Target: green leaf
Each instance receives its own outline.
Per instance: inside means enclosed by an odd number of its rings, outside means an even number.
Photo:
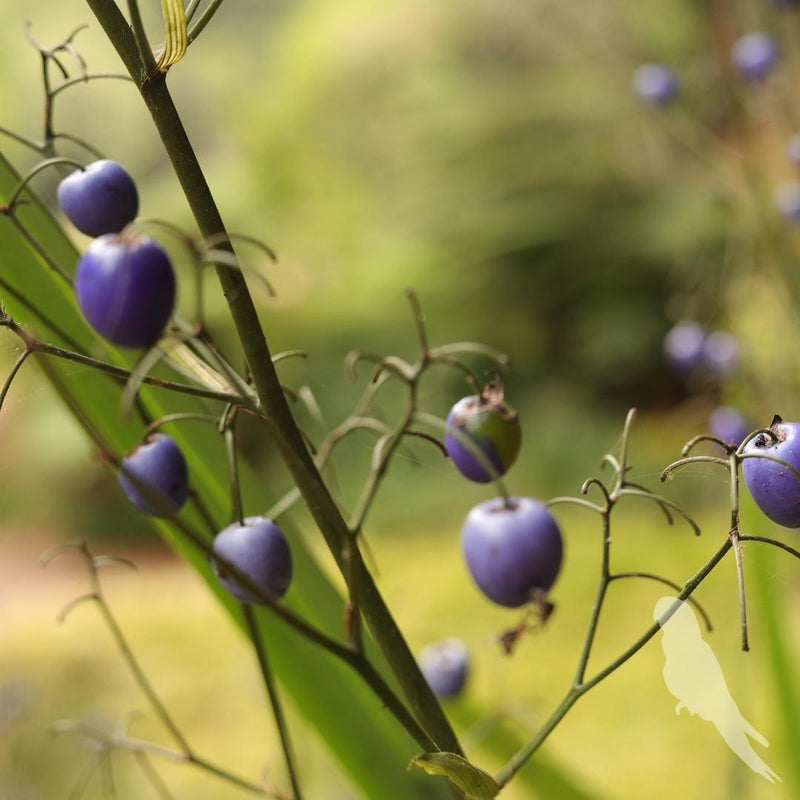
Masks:
[[[450,797],[447,785],[407,771],[405,766],[418,747],[354,671],[306,640],[264,608],[256,615],[274,672],[295,705],[365,797],[380,797],[384,800],[439,800]],[[10,220],[0,217],[0,301],[11,316],[38,338],[55,345],[87,353],[131,370],[139,354],[115,349],[99,338],[83,320],[70,287],[22,237]],[[121,415],[121,383],[102,372],[40,355],[41,368],[71,412],[99,448],[118,458],[130,450],[141,438],[145,418],[154,419],[176,412],[220,413],[223,407],[217,402],[143,386],[139,394],[138,413],[126,422]],[[186,456],[193,487],[218,530],[230,522],[231,514],[224,444],[214,425],[171,423],[169,431]],[[296,576],[284,602],[333,637],[342,637],[344,600],[326,576],[297,528],[282,518],[281,523],[291,543]],[[26,192],[18,216],[45,252],[71,274],[80,255],[56,221],[36,197]],[[207,557],[173,522],[142,517],[142,524],[155,524],[164,538],[199,574],[239,626],[245,628],[240,605],[220,587]],[[240,475],[244,496],[255,509],[267,509],[274,500],[255,471],[242,463]],[[187,503],[179,519],[202,540],[211,543],[214,533],[200,509]],[[0,205],[6,202],[18,184],[19,176],[0,152]],[[155,374],[175,379],[175,374],[161,364]],[[375,658],[376,667],[385,675],[385,664]]]
[[[157,65],[160,71],[166,72],[168,68],[182,59],[186,52],[188,45],[188,37],[186,15],[182,0],[162,0],[162,11],[166,37],[164,45],[157,51]]]
[[[443,775],[471,800],[491,800],[499,793],[500,788],[491,775],[476,767],[459,755],[447,752],[422,753],[414,757],[409,764],[409,768],[416,765],[431,775]]]
[[[755,595],[759,604],[758,613],[759,624],[763,629],[767,647],[766,656],[771,677],[769,684],[774,694],[773,703],[775,713],[781,725],[780,735],[783,740],[783,751],[789,753],[796,753],[800,747],[800,684],[793,658],[794,637],[786,621],[787,608],[791,605],[783,583],[774,579],[790,556],[769,545],[750,543],[746,552],[747,564],[752,565],[745,574],[755,587]],[[774,535],[776,528],[755,506],[751,498],[743,493],[740,510],[743,529],[749,534],[769,537]],[[791,788],[792,796],[800,796],[800,760],[791,757],[787,761],[791,768],[788,774],[781,776]],[[774,737],[770,736],[770,744],[775,747]]]

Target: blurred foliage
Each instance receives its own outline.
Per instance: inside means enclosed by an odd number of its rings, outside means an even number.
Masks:
[[[354,347],[412,355],[413,328],[403,289],[414,286],[427,315],[432,342],[477,338],[509,352],[514,366],[507,380],[509,400],[520,410],[525,439],[522,458],[508,479],[512,490],[545,496],[575,491],[614,440],[628,406],[641,407],[631,459],[650,484],[687,438],[704,429],[709,410],[721,400],[739,405],[764,425],[775,411],[795,416],[800,369],[791,344],[799,327],[798,231],[774,215],[772,187],[793,176],[783,143],[800,125],[800,110],[792,93],[800,73],[800,16],[756,0],[557,3],[553,0],[367,1],[229,2],[169,79],[230,229],[262,237],[279,252],[280,263],[266,267],[279,295],[272,301],[254,284],[273,351],[303,347],[311,357],[284,367],[287,384],[311,386],[330,425],[348,413],[358,389],[343,378],[342,357]],[[144,528],[34,372],[25,369],[0,417],[1,518],[87,536],[145,534]],[[58,125],[95,142],[106,154],[125,163],[140,184],[143,214],[192,227],[187,208],[132,87],[109,81],[75,88],[59,100]],[[36,39],[51,43],[85,20],[91,26],[76,39],[92,70],[118,70],[114,56],[81,0],[6,0],[0,38],[0,124],[32,134],[41,120],[36,55],[23,38],[23,21],[30,18]],[[398,467],[375,510],[374,532],[387,546],[417,531],[454,530],[477,495],[424,443]],[[661,349],[664,332],[684,317],[737,335],[743,355],[740,371],[724,385],[703,377],[685,381],[665,367]],[[608,778],[609,758],[597,752],[597,720],[615,712],[629,695],[593,707],[594,720],[569,721],[551,746],[562,756],[577,747],[587,773],[617,796],[637,796],[663,764],[658,750],[633,770],[631,790]],[[779,36],[783,57],[776,74],[763,84],[743,85],[731,71],[728,48],[737,36],[760,26]],[[660,112],[638,104],[629,85],[634,67],[647,60],[672,64],[680,78],[680,101]],[[725,503],[725,484],[704,473],[675,478],[668,492],[692,506]],[[354,440],[342,448],[335,470],[346,502],[368,461],[371,443]],[[442,415],[468,387],[443,374],[425,386],[429,408]],[[243,435],[245,452],[272,487],[286,481],[272,453]],[[423,584],[433,606],[463,617],[461,595],[430,576]],[[559,682],[561,672],[532,686],[523,661],[503,669],[537,701]],[[212,275],[208,275],[208,316],[221,341],[233,345]],[[685,758],[688,793],[706,765],[689,762],[705,749],[695,730]],[[647,737],[633,721],[617,734],[637,749]],[[42,176],[35,185],[51,203],[56,176]],[[489,693],[495,666],[484,668],[480,692]],[[31,163],[30,153],[9,144],[17,163]],[[298,406],[304,428],[317,437],[316,423]],[[0,341],[4,362],[10,365],[16,345]],[[419,563],[440,563],[434,548]],[[258,252],[241,251],[261,267]],[[649,530],[639,516],[630,528]]]

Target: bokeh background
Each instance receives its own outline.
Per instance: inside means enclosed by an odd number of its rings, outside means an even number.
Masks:
[[[302,2],[228,0],[169,80],[230,229],[259,237],[278,251],[279,264],[267,267],[275,300],[254,284],[273,352],[302,347],[310,357],[285,368],[287,384],[310,387],[330,425],[347,415],[360,387],[343,376],[343,356],[354,347],[412,357],[416,338],[404,288],[418,292],[433,343],[477,339],[509,353],[514,368],[503,380],[524,426],[524,451],[508,480],[513,491],[540,497],[575,493],[617,441],[628,408],[638,408],[630,455],[639,479],[651,488],[687,438],[707,430],[709,413],[720,404],[736,405],[756,427],[798,416],[798,229],[774,208],[773,191],[798,177],[785,152],[787,139],[800,128],[800,11],[793,3],[587,0],[566,5],[545,0]],[[64,558],[42,571],[37,558],[51,544],[86,539],[96,551],[131,556],[141,569],[107,574],[109,597],[161,691],[199,749],[256,776],[265,764],[280,783],[282,768],[249,649],[212,597],[122,497],[115,480],[32,365],[19,375],[0,415],[0,612],[0,796],[11,798],[66,798],[79,781],[86,750],[72,738],[50,736],[49,725],[61,718],[119,719],[138,710],[137,735],[162,736],[95,613],[83,607],[58,626],[57,610],[87,587],[79,565]],[[656,642],[578,704],[542,751],[593,798],[700,796],[797,798],[794,672],[799,563],[751,548],[746,549],[753,652],[740,653],[733,562],[722,565],[700,594],[717,629],[711,638],[744,713],[773,744],[763,755],[785,781],[773,788],[735,760],[710,724],[680,715],[661,679],[661,652]],[[523,738],[550,712],[569,683],[592,598],[600,554],[598,523],[579,510],[559,511],[569,555],[554,596],[558,609],[546,631],[525,638],[509,659],[493,639],[518,617],[487,604],[470,584],[457,549],[461,519],[489,490],[465,484],[435,451],[418,446],[391,477],[370,521],[367,539],[382,587],[415,649],[446,634],[465,638],[474,656],[468,695],[450,707],[467,741],[495,767],[497,748],[481,749],[501,723]],[[143,215],[193,230],[188,209],[132,85],[111,79],[73,88],[58,100],[57,128],[82,136],[130,169],[140,188]],[[74,43],[94,73],[121,69],[87,7],[77,0],[6,0],[0,36],[0,125],[36,138],[43,118],[39,58],[24,34],[51,45],[85,22]],[[713,552],[728,526],[725,475],[694,467],[664,490],[702,522],[703,537],[666,525],[656,509],[637,506],[621,512],[614,538],[616,568],[658,571],[681,583]],[[682,318],[734,334],[740,346],[738,367],[723,378],[706,369],[680,375],[664,361],[663,336]],[[658,586],[615,584],[594,663],[600,667],[648,625]],[[315,798],[357,796],[309,727],[292,715]],[[765,80],[744,82],[729,61],[734,39],[753,30],[771,30],[780,45],[779,64]],[[678,98],[663,108],[641,103],[632,90],[632,73],[644,61],[670,64],[679,78]],[[175,796],[244,796],[186,768],[167,764],[162,771]],[[336,464],[344,504],[351,503],[372,445],[359,439]],[[440,417],[468,389],[459,375],[435,374],[426,385],[425,406]],[[243,444],[264,475],[264,506],[280,495],[285,480],[273,453],[254,436]],[[206,312],[215,335],[233,347],[224,307],[209,274]],[[141,797],[136,771],[121,757],[114,775],[120,797]],[[749,529],[793,541],[792,534],[766,524],[743,499]],[[1,150],[23,171],[36,160],[26,149],[3,137]],[[0,336],[0,357],[7,371],[19,350],[12,336]],[[102,797],[108,788],[99,773],[85,786],[84,798]],[[34,187],[52,205],[56,177],[42,175]],[[141,3],[152,31],[159,31],[159,3]],[[522,780],[503,793],[512,799],[535,796]]]

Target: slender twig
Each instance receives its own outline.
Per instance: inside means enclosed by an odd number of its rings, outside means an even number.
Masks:
[[[13,381],[22,366],[28,357],[32,354],[32,350],[26,348],[16,360],[9,373],[0,391],[0,409],[2,409],[5,399]]]
[[[95,369],[115,377],[130,378],[133,373],[131,370],[53,345],[42,342],[32,337],[10,318],[6,316],[0,320],[0,325],[6,327],[19,336],[30,350],[36,353],[50,355]],[[237,405],[248,402],[241,396],[176,382],[152,376],[145,376],[141,378],[142,383],[189,395],[218,400]]]
[[[190,44],[195,40],[210,21],[224,0],[213,0],[198,19],[190,28],[188,32],[188,40]],[[189,17],[187,12],[187,22]]]
[[[531,740],[524,745],[504,766],[495,776],[495,780],[501,787],[506,785],[516,773],[537,750],[563,719],[578,699],[614,672],[645,646],[661,628],[658,622],[652,625],[619,656],[588,680],[571,686],[560,703]],[[678,596],[679,600],[687,600],[731,548],[731,542],[727,537],[721,546],[684,586]]]
[[[236,415],[232,410],[226,413],[223,432],[225,440],[230,481],[230,489],[233,518],[244,526],[244,515],[239,476],[235,429]]]
[[[779,548],[799,559],[800,559],[800,551],[782,542],[766,537],[755,536],[753,535],[739,534],[739,542],[745,542],[749,541],[766,544]]]
[[[265,645],[262,637],[252,607],[243,604],[243,611],[248,632],[255,650],[281,743],[282,749],[294,796],[294,800],[302,800],[302,794],[299,783],[297,767],[290,739],[287,723],[278,691],[269,663]]]
[[[652,580],[668,586],[678,592],[683,588],[678,584],[660,575],[653,573],[639,571],[615,572],[609,577],[609,581],[613,581],[619,579],[639,578]],[[707,630],[711,632],[713,628],[710,618],[701,604],[692,597],[689,597],[687,601],[695,607],[702,617]]]

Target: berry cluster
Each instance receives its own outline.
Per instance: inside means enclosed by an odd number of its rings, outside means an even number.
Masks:
[[[136,185],[124,168],[114,161],[100,160],[70,174],[58,185],[57,196],[62,211],[80,232],[95,238],[78,264],[74,281],[77,302],[86,320],[103,338],[122,347],[150,348],[160,337],[174,309],[176,285],[172,264],[163,248],[151,238],[125,230],[138,214],[139,201]],[[214,541],[215,571],[224,587],[241,602],[262,603],[265,597],[278,599],[287,591],[292,575],[292,557],[285,537],[275,522],[262,517],[249,517],[222,530]],[[189,496],[189,472],[184,456],[172,437],[157,432],[149,436],[122,460],[118,476],[122,489],[130,501],[146,514],[165,518],[179,512]],[[246,587],[230,570],[228,565],[249,582]]]
[[[88,323],[104,338],[116,345],[133,348],[149,348],[159,339],[173,312],[176,292],[174,272],[168,256],[161,246],[150,238],[125,230],[138,214],[139,201],[136,185],[124,168],[114,161],[101,160],[74,172],[61,181],[57,191],[58,201],[64,213],[78,230],[94,239],[78,263],[74,279],[77,303]]]

